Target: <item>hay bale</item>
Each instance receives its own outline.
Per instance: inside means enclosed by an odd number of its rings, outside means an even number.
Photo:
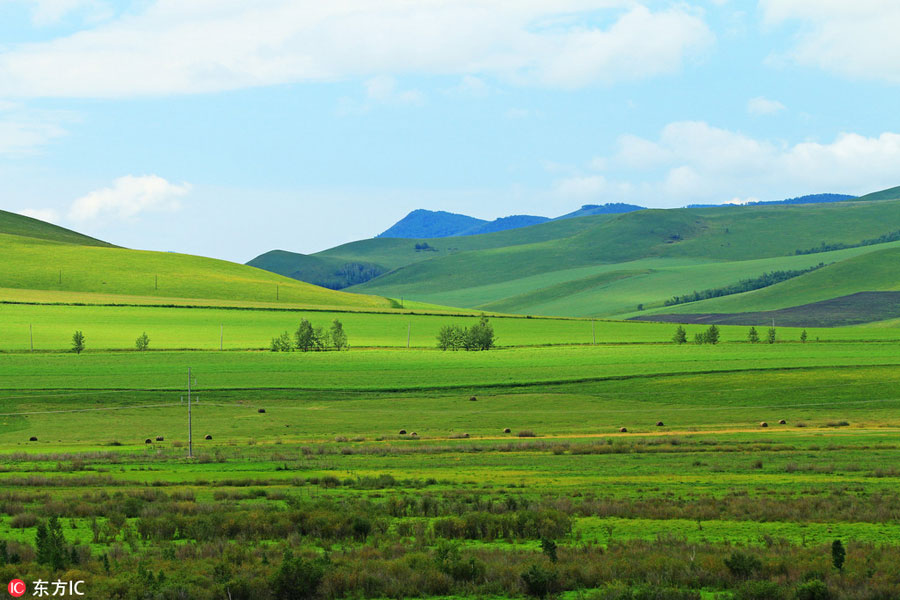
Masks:
[[[162,436],[157,436],[156,439],[157,442],[161,442],[164,441],[164,437]]]
[[[626,427],[621,427],[619,430],[620,433],[627,433],[628,431]]]
[[[511,429],[509,428],[504,428],[503,433],[509,434],[510,432],[511,434]]]
[[[413,432],[409,435],[412,437],[417,437],[417,433],[415,432]]]
[[[780,425],[784,425],[786,424],[786,420],[785,419],[782,419],[778,421]]]
[[[764,422],[760,422],[759,426],[763,428],[767,428],[768,427],[768,423],[763,421]]]
[[[264,408],[259,408],[258,411],[258,413],[262,414],[266,413],[266,409]]]
[[[207,440],[212,440],[212,436],[208,434],[207,434],[204,439]]]
[[[467,433],[463,433],[462,436],[464,438],[468,438],[471,436]]]
[[[151,439],[150,438],[146,438],[144,443],[147,444],[151,444],[153,443]]]
[[[408,432],[404,429],[402,429],[399,431],[399,435],[406,435],[407,433]]]
[[[664,422],[660,421],[659,420],[656,424],[657,427],[662,427],[664,426]]]
[[[30,442],[34,442],[38,441],[38,438],[35,436],[31,436],[29,439]]]
[[[474,402],[477,401],[477,397],[475,396],[471,396],[468,400]]]

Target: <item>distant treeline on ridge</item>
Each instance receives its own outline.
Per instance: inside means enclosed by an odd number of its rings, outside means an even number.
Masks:
[[[742,280],[735,284],[723,287],[709,289],[681,296],[677,296],[665,301],[665,306],[670,306],[729,295],[750,291],[767,287],[816,270],[825,266],[822,262],[806,269],[796,270],[782,270],[769,272],[755,278]]]
[[[900,241],[900,229],[883,235],[877,238],[867,239],[854,244],[835,243],[827,244],[824,242],[818,247],[802,250],[799,249],[795,251],[795,255],[804,255],[831,251],[879,244],[897,241]]]

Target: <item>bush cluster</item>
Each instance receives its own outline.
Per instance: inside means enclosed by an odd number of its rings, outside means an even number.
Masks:
[[[442,350],[458,350],[463,349],[468,351],[489,350],[495,346],[496,339],[493,328],[487,317],[482,316],[479,322],[467,328],[454,325],[448,325],[441,328],[437,337],[437,346]]]

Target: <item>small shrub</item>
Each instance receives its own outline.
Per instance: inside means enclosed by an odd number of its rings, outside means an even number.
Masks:
[[[825,583],[817,578],[800,584],[796,589],[794,598],[797,600],[832,600],[833,596]]]
[[[725,565],[733,576],[742,579],[748,579],[756,573],[762,568],[762,564],[758,557],[738,551],[734,551],[729,557],[724,560]]]
[[[533,431],[529,430],[523,430],[519,432],[518,432],[517,436],[521,438],[531,438],[536,437],[536,435]]]
[[[402,429],[400,430],[399,431],[399,435],[406,435],[408,430]]]
[[[153,443],[151,439],[150,438],[146,438],[144,443],[147,444],[151,444]]]
[[[835,421],[837,422],[831,421],[826,423],[826,427],[830,427],[834,428],[839,427],[846,427],[850,425],[849,422],[843,420],[841,421]]]
[[[533,564],[525,571],[521,575],[521,579],[523,583],[526,594],[534,597],[541,598],[546,597],[554,591],[556,580],[556,575],[554,571],[544,568],[537,564]]]
[[[658,421],[656,424],[657,427],[664,427],[664,422],[662,421]]]
[[[13,516],[10,522],[10,527],[20,529],[34,527],[38,521],[37,516],[31,513],[20,513]]]
[[[733,600],[783,600],[785,597],[785,592],[779,584],[769,581],[749,581],[744,583],[735,590]]]
[[[31,436],[29,439],[30,442],[34,442],[38,441],[38,438],[35,436]]]
[[[260,414],[262,414],[266,413],[266,409],[264,408],[259,408],[257,412]]]

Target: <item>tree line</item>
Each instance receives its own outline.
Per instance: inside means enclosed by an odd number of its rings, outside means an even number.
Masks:
[[[900,229],[883,235],[876,238],[866,239],[856,243],[847,244],[838,242],[829,244],[824,241],[817,247],[806,249],[799,249],[795,250],[795,255],[804,255],[831,251],[873,245],[897,241],[900,241]]]
[[[720,339],[720,331],[717,325],[713,324],[706,331],[694,334],[694,343],[699,345],[706,344],[716,345]],[[684,327],[679,325],[674,334],[672,340],[677,346],[688,342],[687,333]],[[759,333],[755,327],[751,326],[748,331],[747,339],[749,343],[761,343],[761,339]],[[764,342],[770,344],[775,344],[777,337],[777,332],[775,326],[768,328]],[[807,330],[803,329],[799,338],[803,344],[808,340]]]
[[[292,335],[286,331],[279,336],[272,338],[269,349],[274,352],[291,352],[295,350],[304,352],[313,351],[323,351],[331,349],[340,351],[349,348],[348,337],[340,320],[334,319],[331,326],[327,331],[321,326],[315,327],[306,319],[302,319],[296,331]]]
[[[675,296],[664,302],[665,306],[670,306],[745,292],[767,287],[816,270],[826,266],[820,262],[819,264],[806,269],[794,270],[781,270],[765,273],[758,277],[741,280],[735,284],[718,288],[713,288],[680,296]]]
[[[442,350],[462,350],[472,351],[489,350],[495,346],[496,340],[493,328],[486,316],[481,316],[479,322],[467,328],[455,325],[447,325],[440,328],[437,338],[437,346]]]

